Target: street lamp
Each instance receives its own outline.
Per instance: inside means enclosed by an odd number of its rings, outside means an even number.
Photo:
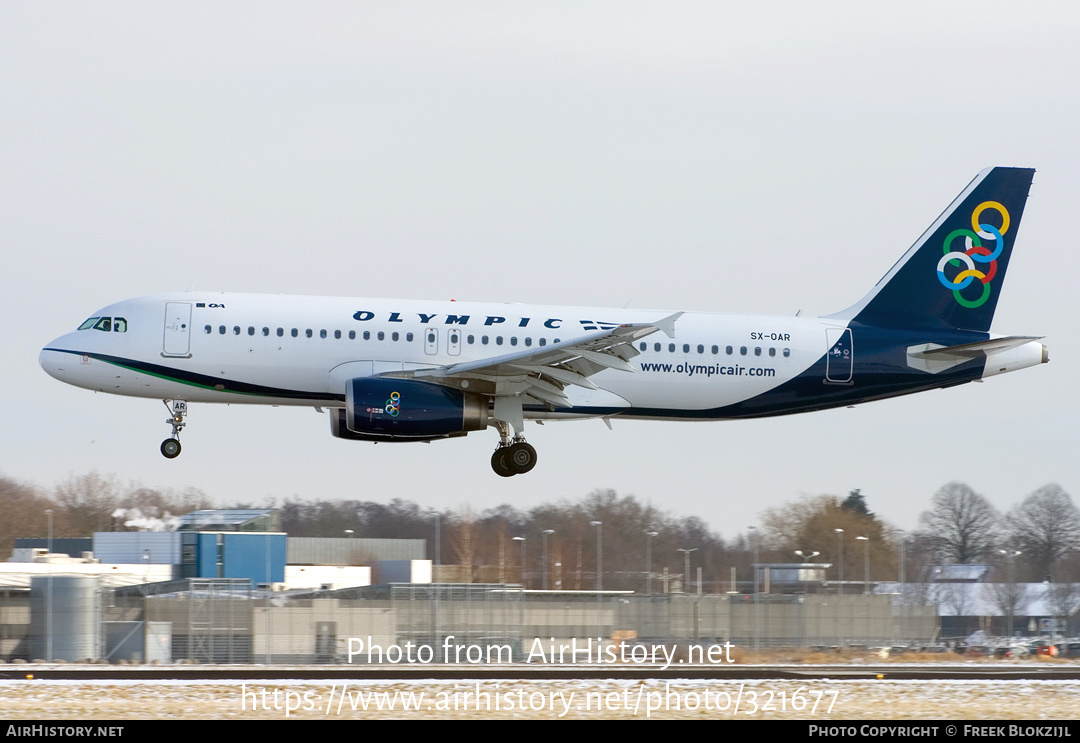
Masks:
[[[754,541],[754,579],[753,583],[754,589],[753,599],[754,635],[754,644],[755,652],[760,651],[760,626],[758,584],[759,541],[759,536],[756,526],[750,525],[748,529]]]
[[[690,553],[697,550],[699,548],[677,548],[677,551],[684,553],[684,570],[683,593],[689,593],[688,587],[690,582]]]
[[[999,554],[1005,555],[1008,560],[1008,592],[1007,596],[1008,600],[1008,636],[1012,637],[1014,633],[1014,607],[1017,602],[1016,599],[1014,573],[1014,558],[1021,555],[1021,551],[1013,549],[1012,550],[1000,549]]]
[[[543,590],[548,590],[548,561],[547,540],[548,536],[556,533],[551,529],[547,529],[542,532],[543,538],[542,542],[543,546]]]
[[[843,569],[843,537],[844,529],[840,528],[835,528],[834,531],[838,537],[838,563],[839,569],[838,594],[843,594],[843,582],[844,578]]]
[[[856,537],[856,541],[864,541],[864,594],[868,595],[870,592],[869,569],[869,547],[870,539],[866,536],[860,536]]]
[[[800,558],[802,562],[806,563],[807,562],[814,557],[820,555],[820,552],[816,551],[807,554],[800,550],[795,550],[794,554]]]
[[[659,534],[658,532],[646,530],[644,533],[647,537],[646,568],[646,594],[651,595],[652,574],[651,559],[651,539]]]
[[[526,537],[522,536],[515,536],[511,540],[520,542],[521,552],[521,578],[522,588],[526,589]]]
[[[596,590],[602,591],[602,522],[598,520],[590,521],[590,526],[597,526],[597,567]]]
[[[52,663],[53,657],[52,603],[52,580],[51,557],[53,546],[53,509],[46,509],[45,512],[47,516],[48,526],[48,553],[46,558],[47,562],[48,577],[47,582],[47,604],[46,609],[47,617],[46,630],[47,634],[46,643],[46,660]]]

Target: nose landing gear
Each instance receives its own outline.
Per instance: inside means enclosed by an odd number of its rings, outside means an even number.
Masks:
[[[171,438],[165,439],[162,443],[160,449],[163,456],[169,459],[177,457],[181,452],[181,445],[179,439],[179,433],[186,424],[185,418],[187,413],[187,405],[185,400],[173,400],[171,407],[169,399],[162,402],[170,412],[170,417],[165,421],[172,426]]]

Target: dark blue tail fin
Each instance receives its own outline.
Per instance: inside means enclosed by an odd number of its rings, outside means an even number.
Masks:
[[[996,167],[982,171],[879,282],[870,293],[854,306],[834,316],[865,324],[886,327],[955,328],[985,332],[990,328],[1034,173],[1033,169]]]

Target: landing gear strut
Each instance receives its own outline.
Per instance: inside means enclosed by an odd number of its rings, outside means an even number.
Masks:
[[[512,441],[509,436],[509,425],[501,421],[496,421],[495,424],[500,433],[500,442],[491,459],[491,465],[495,473],[503,477],[507,477],[528,472],[535,466],[537,459],[537,452],[521,435],[515,436]]]
[[[186,400],[173,400],[170,408],[169,399],[162,402],[170,412],[170,417],[165,421],[172,426],[171,438],[164,439],[160,448],[162,455],[169,459],[177,457],[181,452],[181,445],[179,439],[179,433],[186,424],[185,419],[187,412]]]

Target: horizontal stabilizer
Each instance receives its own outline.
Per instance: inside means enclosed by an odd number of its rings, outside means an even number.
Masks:
[[[948,346],[930,343],[911,346],[907,348],[908,366],[935,374],[977,358],[989,356],[1025,346],[1041,339],[1041,337],[1029,336],[1007,336],[1005,337],[970,343]]]

